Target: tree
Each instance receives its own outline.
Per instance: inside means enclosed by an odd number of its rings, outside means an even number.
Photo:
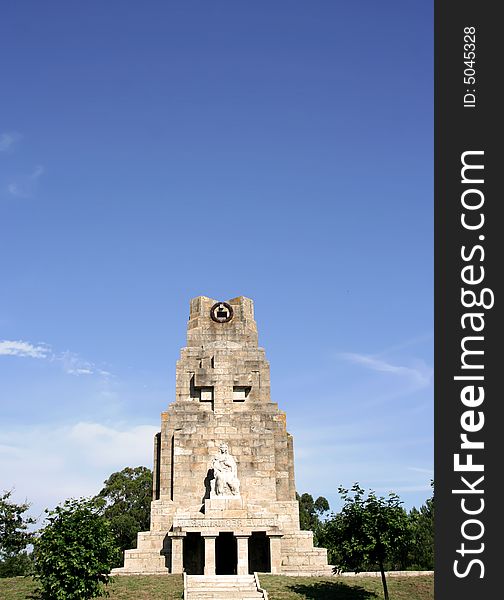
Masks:
[[[323,540],[333,551],[332,555],[336,560],[335,572],[345,569],[359,572],[369,565],[377,565],[381,573],[385,600],[389,599],[384,565],[388,558],[401,547],[407,546],[410,536],[408,517],[398,496],[391,492],[387,498],[379,497],[372,491],[366,492],[355,482],[350,491],[342,487],[338,489],[344,503],[341,512],[330,519],[324,527]]]
[[[33,564],[32,555],[24,551],[18,552],[20,553],[9,555],[0,561],[0,578],[25,576],[33,574],[34,565]]]
[[[34,548],[36,576],[42,586],[41,598],[45,600],[86,600],[105,595],[105,586],[109,580],[109,573],[117,557],[118,552],[110,525],[101,513],[101,509],[94,499],[69,499],[52,511],[46,511],[48,524],[43,528],[35,540]]]
[[[116,541],[117,545],[121,552],[127,549],[136,547],[137,532],[149,530],[150,526],[150,508],[152,497],[152,471],[146,467],[141,466],[134,468],[128,467],[119,472],[113,473],[104,483],[104,487],[95,498],[104,508],[103,514],[110,522]]]
[[[28,503],[16,504],[11,499],[12,491],[5,491],[0,496],[0,577],[8,577],[12,576],[23,575],[30,571],[31,562],[26,552],[23,552],[33,537],[33,533],[28,531],[29,526],[35,523],[36,519],[24,515],[30,506]]]
[[[412,528],[412,543],[408,558],[410,565],[419,570],[430,570],[434,569],[434,496],[432,496],[418,509],[412,508],[409,515],[411,530]],[[435,482],[431,481],[432,489]]]
[[[299,503],[300,528],[303,530],[310,530],[314,532],[314,544],[318,546],[318,536],[322,523],[321,519],[325,513],[330,510],[329,503],[325,497],[320,496],[314,501],[312,496],[308,493],[304,493],[300,496],[297,492],[296,497]]]

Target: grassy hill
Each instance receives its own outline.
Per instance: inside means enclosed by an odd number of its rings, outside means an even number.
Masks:
[[[349,578],[293,577],[270,575],[260,575],[261,585],[268,591],[270,600],[378,600],[383,598],[380,578],[361,577]],[[183,590],[182,575],[164,575],[162,576],[142,576],[114,577],[108,588],[110,600],[180,600]],[[388,579],[389,592],[391,600],[434,600],[434,576],[419,576],[417,577],[396,577]],[[5,600],[23,600],[35,598],[36,584],[31,578],[12,578],[0,579],[0,599]]]

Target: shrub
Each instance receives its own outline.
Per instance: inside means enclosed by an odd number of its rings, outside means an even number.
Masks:
[[[48,523],[41,531],[35,542],[34,552],[36,576],[41,586],[41,597],[45,600],[85,600],[105,595],[105,586],[109,580],[109,573],[117,557],[117,551],[110,525],[103,516],[95,500],[83,499],[78,500],[72,499],[48,513]]]

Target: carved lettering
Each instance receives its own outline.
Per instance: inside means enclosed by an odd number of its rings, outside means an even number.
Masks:
[[[271,527],[276,525],[275,519],[254,518],[242,518],[230,519],[218,518],[216,519],[175,519],[173,523],[175,527],[190,528],[209,528],[232,527],[236,528],[251,527]]]

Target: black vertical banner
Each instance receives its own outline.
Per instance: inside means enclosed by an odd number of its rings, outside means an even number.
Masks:
[[[504,482],[504,421],[502,417],[504,368],[502,313],[502,280],[504,273],[504,190],[504,166],[502,114],[504,103],[501,96],[503,64],[503,24],[497,13],[500,3],[488,1],[437,0],[435,5],[435,487],[436,554],[435,573],[435,596],[437,600],[460,600],[504,597],[500,575],[504,572],[503,532],[504,514],[504,493],[498,493]]]

